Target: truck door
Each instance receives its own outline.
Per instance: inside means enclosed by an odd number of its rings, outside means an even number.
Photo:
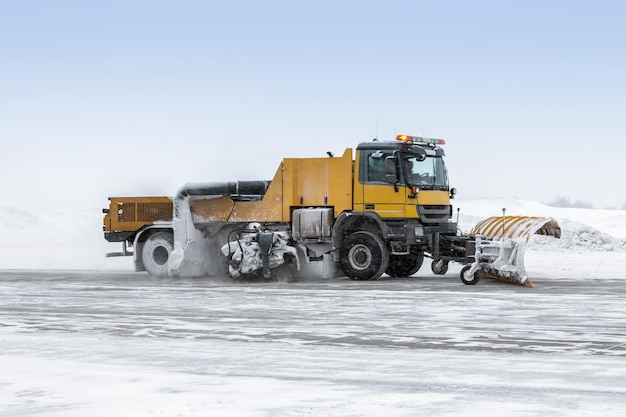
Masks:
[[[386,181],[386,175],[385,158],[393,155],[393,150],[362,150],[360,154],[359,181],[363,191],[363,198],[362,205],[363,211],[370,212],[376,212],[381,218],[404,218],[406,211],[406,187],[400,185],[397,190],[394,186]]]

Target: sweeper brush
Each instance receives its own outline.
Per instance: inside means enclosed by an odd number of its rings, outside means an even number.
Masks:
[[[475,255],[473,263],[463,268],[461,272],[461,280],[467,284],[474,284],[479,281],[481,275],[517,284],[534,287],[528,278],[524,265],[524,255],[526,247],[530,240],[535,234],[552,236],[559,239],[561,235],[561,228],[554,219],[543,217],[517,216],[506,216],[503,208],[503,215],[498,217],[491,217],[481,221],[474,227],[471,233],[475,239]]]

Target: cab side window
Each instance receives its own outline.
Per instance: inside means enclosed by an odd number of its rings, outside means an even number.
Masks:
[[[367,155],[367,174],[366,178],[365,178],[367,182],[375,182],[386,183],[386,172],[385,159],[387,156],[391,156],[391,152],[383,152],[379,150],[371,153]]]

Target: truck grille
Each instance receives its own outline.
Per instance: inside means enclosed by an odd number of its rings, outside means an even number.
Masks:
[[[443,223],[448,221],[451,217],[451,205],[418,205],[417,209],[419,217],[422,223]]]

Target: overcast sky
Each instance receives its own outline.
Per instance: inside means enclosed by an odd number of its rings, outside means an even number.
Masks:
[[[557,195],[590,202],[596,207],[621,207],[626,200],[625,160],[626,114],[626,1],[197,1],[0,1],[0,72],[1,206],[72,204],[81,207],[105,207],[108,195],[173,195],[184,182],[248,179],[271,179],[282,157],[324,156],[327,150],[337,153],[373,138],[390,139],[400,133],[444,138],[451,181],[461,198],[512,197],[550,203]]]

